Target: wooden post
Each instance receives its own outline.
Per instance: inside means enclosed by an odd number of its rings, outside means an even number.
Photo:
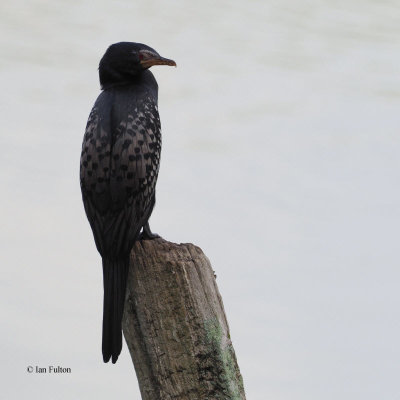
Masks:
[[[190,244],[174,244],[161,239],[138,241],[132,250],[131,255],[123,321],[123,331],[135,368],[143,400],[245,400],[243,383],[230,338],[229,330],[221,297],[217,287],[214,274],[209,261],[200,248]]]

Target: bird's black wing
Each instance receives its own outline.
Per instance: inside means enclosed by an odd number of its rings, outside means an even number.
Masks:
[[[133,97],[126,93],[103,92],[96,102],[89,117],[82,147],[80,174],[82,194],[86,213],[92,228],[97,248],[103,257],[114,258],[128,254],[142,227],[147,221],[154,205],[155,187],[158,174],[161,148],[161,130],[156,97],[149,93],[139,97]]]

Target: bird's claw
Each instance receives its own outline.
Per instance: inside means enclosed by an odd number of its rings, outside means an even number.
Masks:
[[[147,234],[149,233],[143,232],[139,234],[139,240],[151,240],[159,238],[161,238],[161,236],[155,233]]]
[[[161,238],[161,236],[155,233],[151,232],[148,222],[143,228],[143,231],[141,232],[139,236],[139,240],[151,240],[159,238]]]

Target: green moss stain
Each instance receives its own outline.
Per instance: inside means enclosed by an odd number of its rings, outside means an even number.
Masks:
[[[205,321],[204,326],[206,334],[206,342],[213,347],[220,348],[222,344],[222,329],[217,319],[210,319]]]
[[[217,319],[214,318],[204,321],[205,337],[206,343],[210,349],[210,355],[213,359],[216,371],[218,383],[222,386],[223,391],[226,395],[226,398],[233,400],[241,400],[244,392],[243,381],[237,366],[237,363],[232,345],[223,346],[222,341],[222,327]]]

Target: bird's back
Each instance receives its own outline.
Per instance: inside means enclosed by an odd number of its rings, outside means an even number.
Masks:
[[[82,148],[80,174],[82,193],[86,212],[93,231],[97,247],[102,256],[114,256],[128,254],[142,227],[147,221],[154,205],[155,189],[159,166],[161,146],[161,131],[157,105],[157,85],[152,75],[137,84],[111,87],[100,94],[89,116]]]

